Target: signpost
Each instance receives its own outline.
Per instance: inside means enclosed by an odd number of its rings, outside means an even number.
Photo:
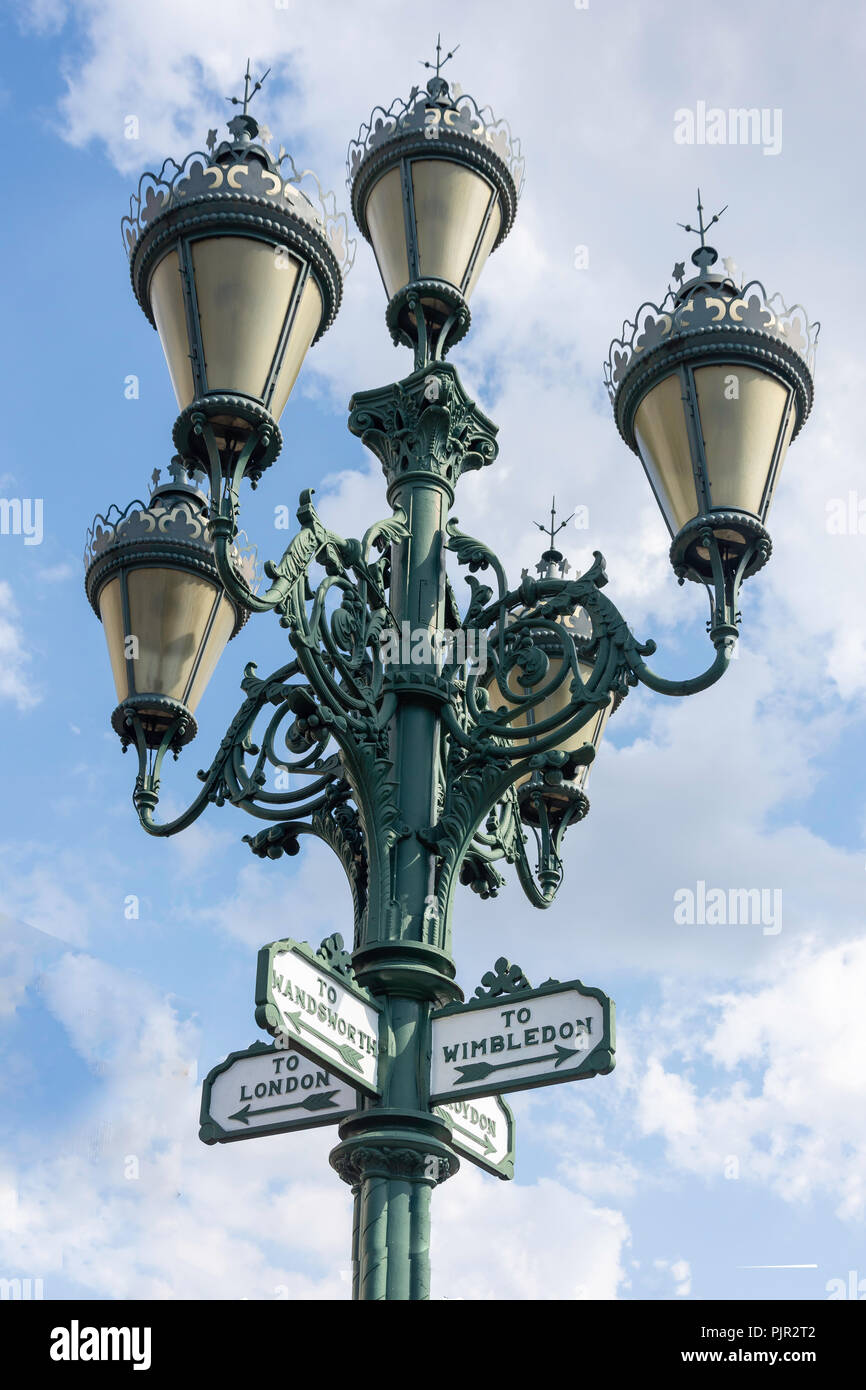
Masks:
[[[584,1078],[612,1071],[615,1064],[614,1004],[606,995],[577,981],[550,982],[536,989],[525,988],[436,1010],[432,1016],[432,1104],[491,1095]]]
[[[514,1175],[514,1118],[509,1106],[499,1096],[467,1100],[459,1100],[435,1107],[435,1113],[451,1126],[453,1147],[462,1155],[486,1171],[502,1179],[511,1179]]]
[[[316,955],[307,944],[287,938],[262,947],[259,953],[256,988],[256,1022],[269,1032],[286,1036],[294,1048],[324,1066],[348,1084],[368,1094],[379,1096],[378,1071],[379,1035],[381,1007],[370,994],[355,983],[347,952],[324,948],[335,939],[330,937]]]
[[[340,1123],[340,1143],[331,1156],[342,1156],[358,1126],[394,1113],[394,1055],[379,1038],[397,1035],[393,1010],[383,1022],[383,1009],[370,991],[358,985],[341,937],[334,933],[315,952],[309,944],[286,938],[262,947],[257,957],[256,1022],[278,1039],[234,1052],[208,1073],[203,1084],[199,1134],[204,1143],[216,1144]],[[550,981],[533,990],[520,968],[501,957],[484,977],[472,1001],[433,1009],[426,1024],[420,1081],[430,1110],[417,1116],[419,1148],[388,1149],[387,1173],[406,1171],[408,1189],[422,1161],[426,1181],[439,1181],[455,1167],[455,1154],[504,1181],[514,1177],[515,1141],[513,1113],[500,1094],[612,1072],[615,1062],[614,1004],[607,995],[578,981]],[[417,1204],[417,1190],[399,1192],[392,1209],[380,1203],[381,1188],[355,1204],[356,1242],[368,1231],[370,1249],[383,1247],[383,1213],[387,1213],[387,1238],[394,1248],[409,1237],[407,1198]],[[368,1175],[385,1182],[376,1147],[358,1145],[350,1172],[353,1182]],[[411,1287],[392,1296],[415,1297]],[[380,1044],[385,1061],[380,1078]]]
[[[203,1084],[199,1137],[208,1144],[229,1142],[269,1134],[276,1134],[334,1124],[357,1108],[356,1092],[338,1078],[296,1051],[256,1041],[245,1051],[234,1052],[209,1072]]]

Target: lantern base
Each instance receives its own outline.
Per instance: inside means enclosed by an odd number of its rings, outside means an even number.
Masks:
[[[714,580],[713,559],[708,541],[710,532],[716,543],[724,571],[736,572],[748,551],[750,553],[741,577],[746,578],[754,574],[766,564],[772,551],[772,543],[768,531],[754,514],[742,511],[721,509],[696,517],[683,526],[674,539],[670,549],[670,560],[678,579],[706,583]]]
[[[590,804],[587,796],[576,784],[561,780],[555,783],[531,780],[518,788],[518,797],[521,819],[525,824],[538,827],[546,820],[551,829],[555,830],[567,814],[569,825],[581,820],[588,814]]]
[[[264,471],[279,455],[282,445],[282,435],[276,421],[261,403],[247,396],[219,393],[211,393],[197,398],[181,412],[173,428],[173,441],[189,472],[200,468],[212,475],[213,465],[218,462],[222,477],[232,478],[241,454],[247,452],[243,474],[255,485]]]
[[[144,693],[130,696],[119,704],[111,716],[112,727],[121,739],[124,749],[135,741],[134,718],[138,721],[147,749],[158,749],[169,729],[176,723],[177,727],[169,746],[176,752],[191,741],[197,735],[197,723],[191,712],[179,701],[167,696]]]
[[[414,349],[416,358],[416,370],[432,361],[443,360],[450,349],[467,334],[470,325],[471,316],[468,304],[461,292],[448,281],[436,279],[421,279],[404,286],[390,301],[386,311],[386,323],[395,346],[405,345]]]

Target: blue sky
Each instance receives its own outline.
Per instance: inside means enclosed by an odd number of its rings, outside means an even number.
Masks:
[[[859,168],[865,20],[841,4],[732,3],[716,15],[680,5],[550,1],[531,18],[519,3],[440,4],[435,13],[397,0],[316,5],[38,0],[3,13],[0,98],[14,184],[4,201],[6,397],[0,496],[43,499],[43,543],[0,535],[0,698],[4,794],[0,808],[2,1107],[0,1275],[44,1278],[46,1297],[347,1297],[349,1195],[327,1165],[328,1130],[207,1149],[196,1139],[200,1077],[228,1052],[252,1043],[255,950],[267,940],[348,932],[349,894],[325,848],[311,843],[297,859],[261,863],[241,843],[246,818],[214,809],[176,841],[154,842],[140,832],[130,803],[134,769],[108,726],[114,695],[102,633],[84,598],[81,550],[93,514],[142,494],[154,467],[168,464],[176,406],[158,341],[132,297],[118,224],[141,171],[197,146],[225,114],[255,32],[254,68],[273,70],[257,102],[274,135],[343,199],[344,149],[374,105],[408,93],[441,28],[457,82],[511,120],[527,155],[527,185],[514,230],[485,270],[473,302],[473,331],[452,359],[500,430],[499,462],[462,482],[455,513],[502,554],[512,576],[535,561],[549,497],[589,508],[590,530],[566,533],[574,565],[604,550],[612,595],[640,636],[657,639],[656,670],[691,675],[709,661],[703,596],[674,582],[665,533],[636,461],[618,438],[600,379],[608,342],[642,299],[661,295],[690,242],[675,223],[691,220],[698,183],[710,209],[730,204],[716,234],[719,251],[821,319],[815,412],[788,457],[770,521],[775,555],[743,595],[742,652],[719,687],[683,702],[634,691],[610,725],[589,785],[592,813],[567,839],[566,885],[549,913],[533,912],[512,879],[496,903],[461,897],[454,922],[459,978],[468,994],[500,953],[519,962],[531,980],[580,977],[617,1000],[619,1060],[612,1076],[516,1096],[517,1170],[510,1185],[465,1168],[434,1196],[433,1296],[455,1298],[824,1298],[829,1279],[865,1276],[866,1114],[863,1094],[866,860],[863,582],[866,534],[831,535],[826,521],[834,499],[865,495],[858,407],[863,397]],[[381,474],[343,424],[349,395],[406,373],[410,360],[390,345],[372,252],[361,243],[338,321],[309,357],[282,421],[285,448],[241,518],[263,557],[277,558],[285,538],[273,516],[311,484],[328,526],[355,535],[384,510]],[[184,807],[239,701],[244,663],[269,671],[285,660],[285,635],[268,616],[252,620],[226,651],[199,710],[199,737],[162,779],[165,815]],[[698,883],[781,891],[782,930],[676,924],[673,895]],[[701,103],[781,110],[782,147],[677,144],[674,113]],[[745,1270],[759,1264],[811,1264],[810,1270]],[[139,140],[123,138],[127,115],[139,116]],[[138,920],[123,916],[130,893],[141,900]],[[124,398],[127,375],[139,377],[139,399]],[[575,247],[589,247],[589,267],[575,269]]]

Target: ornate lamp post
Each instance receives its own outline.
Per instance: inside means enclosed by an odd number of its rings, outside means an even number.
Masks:
[[[468,301],[485,261],[511,228],[522,179],[521,150],[506,126],[467,96],[453,97],[438,60],[427,88],[374,113],[349,150],[349,184],[355,221],[374,249],[388,297],[387,322],[395,341],[413,348],[415,369],[399,382],[352,397],[348,425],[383,464],[390,512],[356,541],[327,530],[304,491],[298,510],[299,529],[259,593],[237,535],[242,480],[256,482],[281,449],[278,420],[307,349],[335,317],[351,249],[332,198],[269,152],[249,111],[250,73],[227,139],[143,179],[124,227],[136,296],[160,334],[181,409],[173,439],[185,472],[209,480],[209,497],[179,477],[110,522],[98,517],[88,545],[88,595],[105,626],[120,699],[113,726],[140,755],[133,799],[143,828],[155,837],[177,834],[213,803],[239,806],[262,823],[246,840],[260,858],[296,853],[305,833],[326,840],[347,871],[354,904],[353,951],[332,938],[302,965],[344,982],[367,1021],[357,1034],[333,1014],[359,1079],[330,1162],[354,1192],[354,1297],[416,1300],[429,1295],[430,1190],[459,1168],[457,1137],[431,1089],[431,1018],[462,1000],[451,951],[453,901],[459,883],[489,897],[503,884],[496,862],[512,862],[532,903],[547,908],[560,884],[563,833],[588,809],[583,785],[607,716],[638,682],[669,695],[686,695],[714,684],[727,667],[738,632],[739,588],[770,556],[765,521],[784,450],[803,423],[812,395],[810,364],[816,329],[751,285],[715,273],[701,213],[695,276],[657,306],[644,305],[613,346],[607,375],[619,429],[642,459],[673,535],[672,560],[678,574],[706,584],[714,659],[702,674],[680,682],[655,675],[644,662],[655,644],[638,642],[605,592],[604,559],[571,579],[552,524],[538,573],[511,586],[496,555],[449,516],[461,475],[495,463],[496,427],[471,399],[445,355],[470,326]],[[276,613],[293,648],[285,663],[264,679],[246,668],[241,703],[191,806],[169,824],[156,822],[162,759],[194,736],[193,710],[222,647],[248,613]],[[295,1014],[275,1007],[271,979],[286,942],[273,944],[260,963],[257,1019],[275,1035],[293,1018],[299,1051],[320,1055],[301,1035],[304,1006],[329,1028],[328,1005],[297,989]],[[492,1000],[529,989],[519,970],[502,960],[481,993]],[[469,571],[470,601],[462,611],[445,572],[446,551]],[[591,1076],[613,1067],[612,1028],[577,1070]],[[383,639],[408,631],[411,639],[387,662]],[[242,1138],[250,1107],[231,1116],[236,1131],[202,1137]],[[274,772],[293,771],[293,790],[275,789]],[[376,1054],[376,1079],[357,1062],[365,1050]]]

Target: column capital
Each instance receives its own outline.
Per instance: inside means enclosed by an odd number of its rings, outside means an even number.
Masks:
[[[498,453],[497,426],[470,400],[453,365],[437,361],[397,383],[352,395],[348,427],[380,459],[390,489],[403,480],[417,475],[440,482],[453,499],[454,489],[462,472],[481,468],[493,462]]]
[[[434,1188],[459,1171],[460,1161],[449,1145],[450,1133],[447,1126],[433,1114],[379,1108],[357,1113],[340,1125],[341,1142],[330,1154],[329,1161],[341,1179],[357,1190],[366,1179],[385,1179],[389,1181],[418,1183]]]

